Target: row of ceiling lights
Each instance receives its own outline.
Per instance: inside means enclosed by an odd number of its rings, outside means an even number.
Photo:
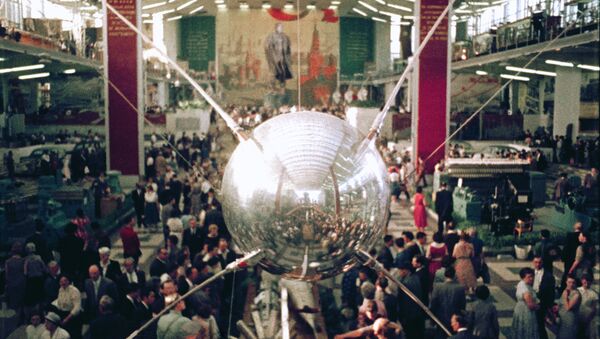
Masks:
[[[552,72],[540,70],[510,66],[505,67],[506,70],[521,73],[531,74],[545,76],[556,77],[556,72]],[[557,66],[568,67],[572,68],[576,65],[570,62],[566,62],[548,59],[544,63]],[[528,81],[531,79],[529,77],[507,74],[500,74],[500,77],[506,79],[522,81]],[[600,67],[598,66],[583,64],[578,64],[577,68],[593,71],[600,72]],[[477,70],[475,73],[482,76],[484,75],[488,75],[488,72],[481,70]]]
[[[0,69],[0,74],[12,73],[43,69],[46,66],[43,64],[36,64],[32,65],[8,68],[4,68]],[[26,80],[46,77],[50,76],[50,72],[43,72],[39,73],[35,73],[17,76],[19,80]],[[72,68],[68,69],[65,69],[62,73],[70,75],[76,73],[76,70]],[[4,61],[4,58],[0,58],[0,61]]]

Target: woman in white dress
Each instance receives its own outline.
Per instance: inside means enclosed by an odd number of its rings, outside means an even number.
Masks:
[[[580,333],[579,337],[584,337],[590,339],[597,339],[598,337],[597,315],[598,299],[598,294],[590,288],[591,282],[590,275],[586,274],[581,277],[581,286],[577,289],[581,296],[581,303],[579,315]]]

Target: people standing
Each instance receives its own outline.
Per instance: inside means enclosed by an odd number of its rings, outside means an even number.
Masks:
[[[145,206],[145,190],[142,183],[136,183],[136,189],[132,193],[132,199],[134,203],[134,207],[136,214],[137,224],[140,229],[144,225],[143,221]]]
[[[125,219],[126,223],[122,228],[120,232],[120,236],[122,241],[123,247],[123,254],[124,258],[130,257],[134,259],[136,265],[137,265],[139,258],[142,255],[140,241],[134,227],[136,223],[136,218],[133,216],[129,216]]]
[[[566,287],[561,296],[559,303],[559,313],[560,321],[556,338],[559,339],[571,339],[576,338],[577,335],[579,322],[578,315],[581,302],[581,295],[577,289],[577,284],[576,279],[573,275],[567,276]]]
[[[470,308],[471,320],[471,326],[473,331],[473,335],[480,339],[499,339],[500,330],[497,310],[493,303],[489,298],[490,292],[487,286],[483,285],[477,287],[475,294],[477,299]]]
[[[448,251],[447,247],[443,242],[443,238],[442,233],[435,233],[433,236],[433,241],[428,247],[426,252],[426,256],[429,261],[428,269],[430,277],[431,287],[433,289],[433,285],[435,274],[442,266],[442,259],[448,255]]]
[[[452,193],[448,189],[446,182],[442,182],[440,186],[440,191],[436,192],[435,201],[435,210],[438,217],[438,232],[443,233],[445,228],[445,224],[452,220],[453,206],[453,200]]]
[[[552,307],[554,303],[555,291],[555,279],[551,270],[546,269],[541,256],[537,256],[533,258],[534,276],[533,288],[539,301],[539,308],[536,313],[537,320],[537,324],[539,331],[540,338],[544,339],[548,338],[545,323],[546,314]]]
[[[580,232],[578,239],[580,244],[577,248],[576,252],[575,259],[568,272],[569,274],[573,274],[577,278],[581,278],[584,274],[588,274],[591,277],[593,277],[593,269],[595,265],[596,261],[596,250],[595,246],[589,242],[590,238],[589,234],[585,232]]]
[[[577,248],[578,248],[580,244],[579,239],[579,235],[582,231],[583,227],[581,222],[576,222],[573,226],[573,232],[567,233],[566,238],[565,245],[563,249],[562,255],[563,263],[564,263],[563,274],[561,281],[561,290],[565,289],[567,276],[575,260]]]
[[[144,217],[144,223],[147,228],[151,230],[155,231],[157,226],[159,222],[159,207],[158,196],[154,189],[153,185],[148,185],[146,191],[144,195],[145,206]]]
[[[577,289],[581,296],[581,303],[579,315],[579,337],[583,337],[589,339],[596,339],[599,337],[598,333],[597,318],[596,316],[598,308],[598,296],[597,292],[590,288],[592,279],[587,273],[581,277],[581,286]]]
[[[465,309],[466,304],[465,289],[460,284],[455,281],[455,271],[453,267],[447,267],[444,273],[444,282],[434,284],[430,306],[432,312],[443,324],[446,328],[450,328],[451,316]],[[436,338],[445,338],[445,332],[438,328],[436,332]]]
[[[455,267],[458,281],[461,283],[468,293],[473,293],[477,284],[475,272],[472,264],[472,260],[474,253],[473,245],[467,241],[468,236],[464,232],[460,234],[460,239],[454,248],[453,256],[456,260]]]
[[[537,321],[536,316],[536,312],[539,308],[538,300],[535,291],[533,290],[534,272],[531,268],[526,267],[520,270],[519,275],[522,280],[517,284],[516,296],[517,302],[513,311],[512,330],[512,338],[519,338],[540,339],[538,327],[535,325]]]

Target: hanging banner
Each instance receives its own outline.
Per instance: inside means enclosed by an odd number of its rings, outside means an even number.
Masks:
[[[107,10],[108,15],[104,20],[104,36],[106,36],[104,62],[105,76],[108,80],[105,85],[106,93],[105,109],[107,130],[107,168],[111,170],[118,170],[124,175],[140,175],[142,167],[142,161],[143,145],[141,141],[143,127],[141,118],[135,108],[143,113],[143,97],[141,87],[141,38],[114,14]],[[140,27],[140,0],[104,0],[130,21]]]
[[[448,13],[436,30],[421,54],[417,65],[416,108],[412,110],[417,114],[413,128],[413,142],[417,155],[424,160],[441,144],[445,141],[448,134],[449,86],[449,75],[450,65],[448,57],[449,35],[448,18],[452,13]],[[417,25],[421,43],[437,19],[448,5],[448,0],[418,0],[415,6],[418,10],[417,16]],[[426,170],[429,174],[433,171],[435,164],[445,156],[445,147],[441,147],[425,164]]]

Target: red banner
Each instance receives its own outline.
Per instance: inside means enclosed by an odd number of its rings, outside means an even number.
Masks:
[[[138,55],[136,34],[112,12],[108,11],[108,16],[106,20],[107,40],[107,58],[105,62],[106,72],[109,81],[108,88],[107,108],[108,124],[108,145],[109,169],[121,171],[125,175],[139,175],[139,157],[140,151],[138,143],[138,112],[133,108],[138,106],[138,70],[137,63]],[[105,0],[132,23],[136,23],[136,0]]]
[[[448,40],[449,36],[448,29],[448,17],[446,17],[438,27],[421,54],[419,59],[418,76],[417,130],[416,153],[420,158],[425,159],[447,138],[447,119],[448,71]],[[417,2],[420,12],[420,23],[419,28],[421,43],[429,31],[448,4],[448,0],[421,0]],[[435,165],[439,160],[444,158],[445,152],[443,147],[425,163],[427,172],[432,172]]]

